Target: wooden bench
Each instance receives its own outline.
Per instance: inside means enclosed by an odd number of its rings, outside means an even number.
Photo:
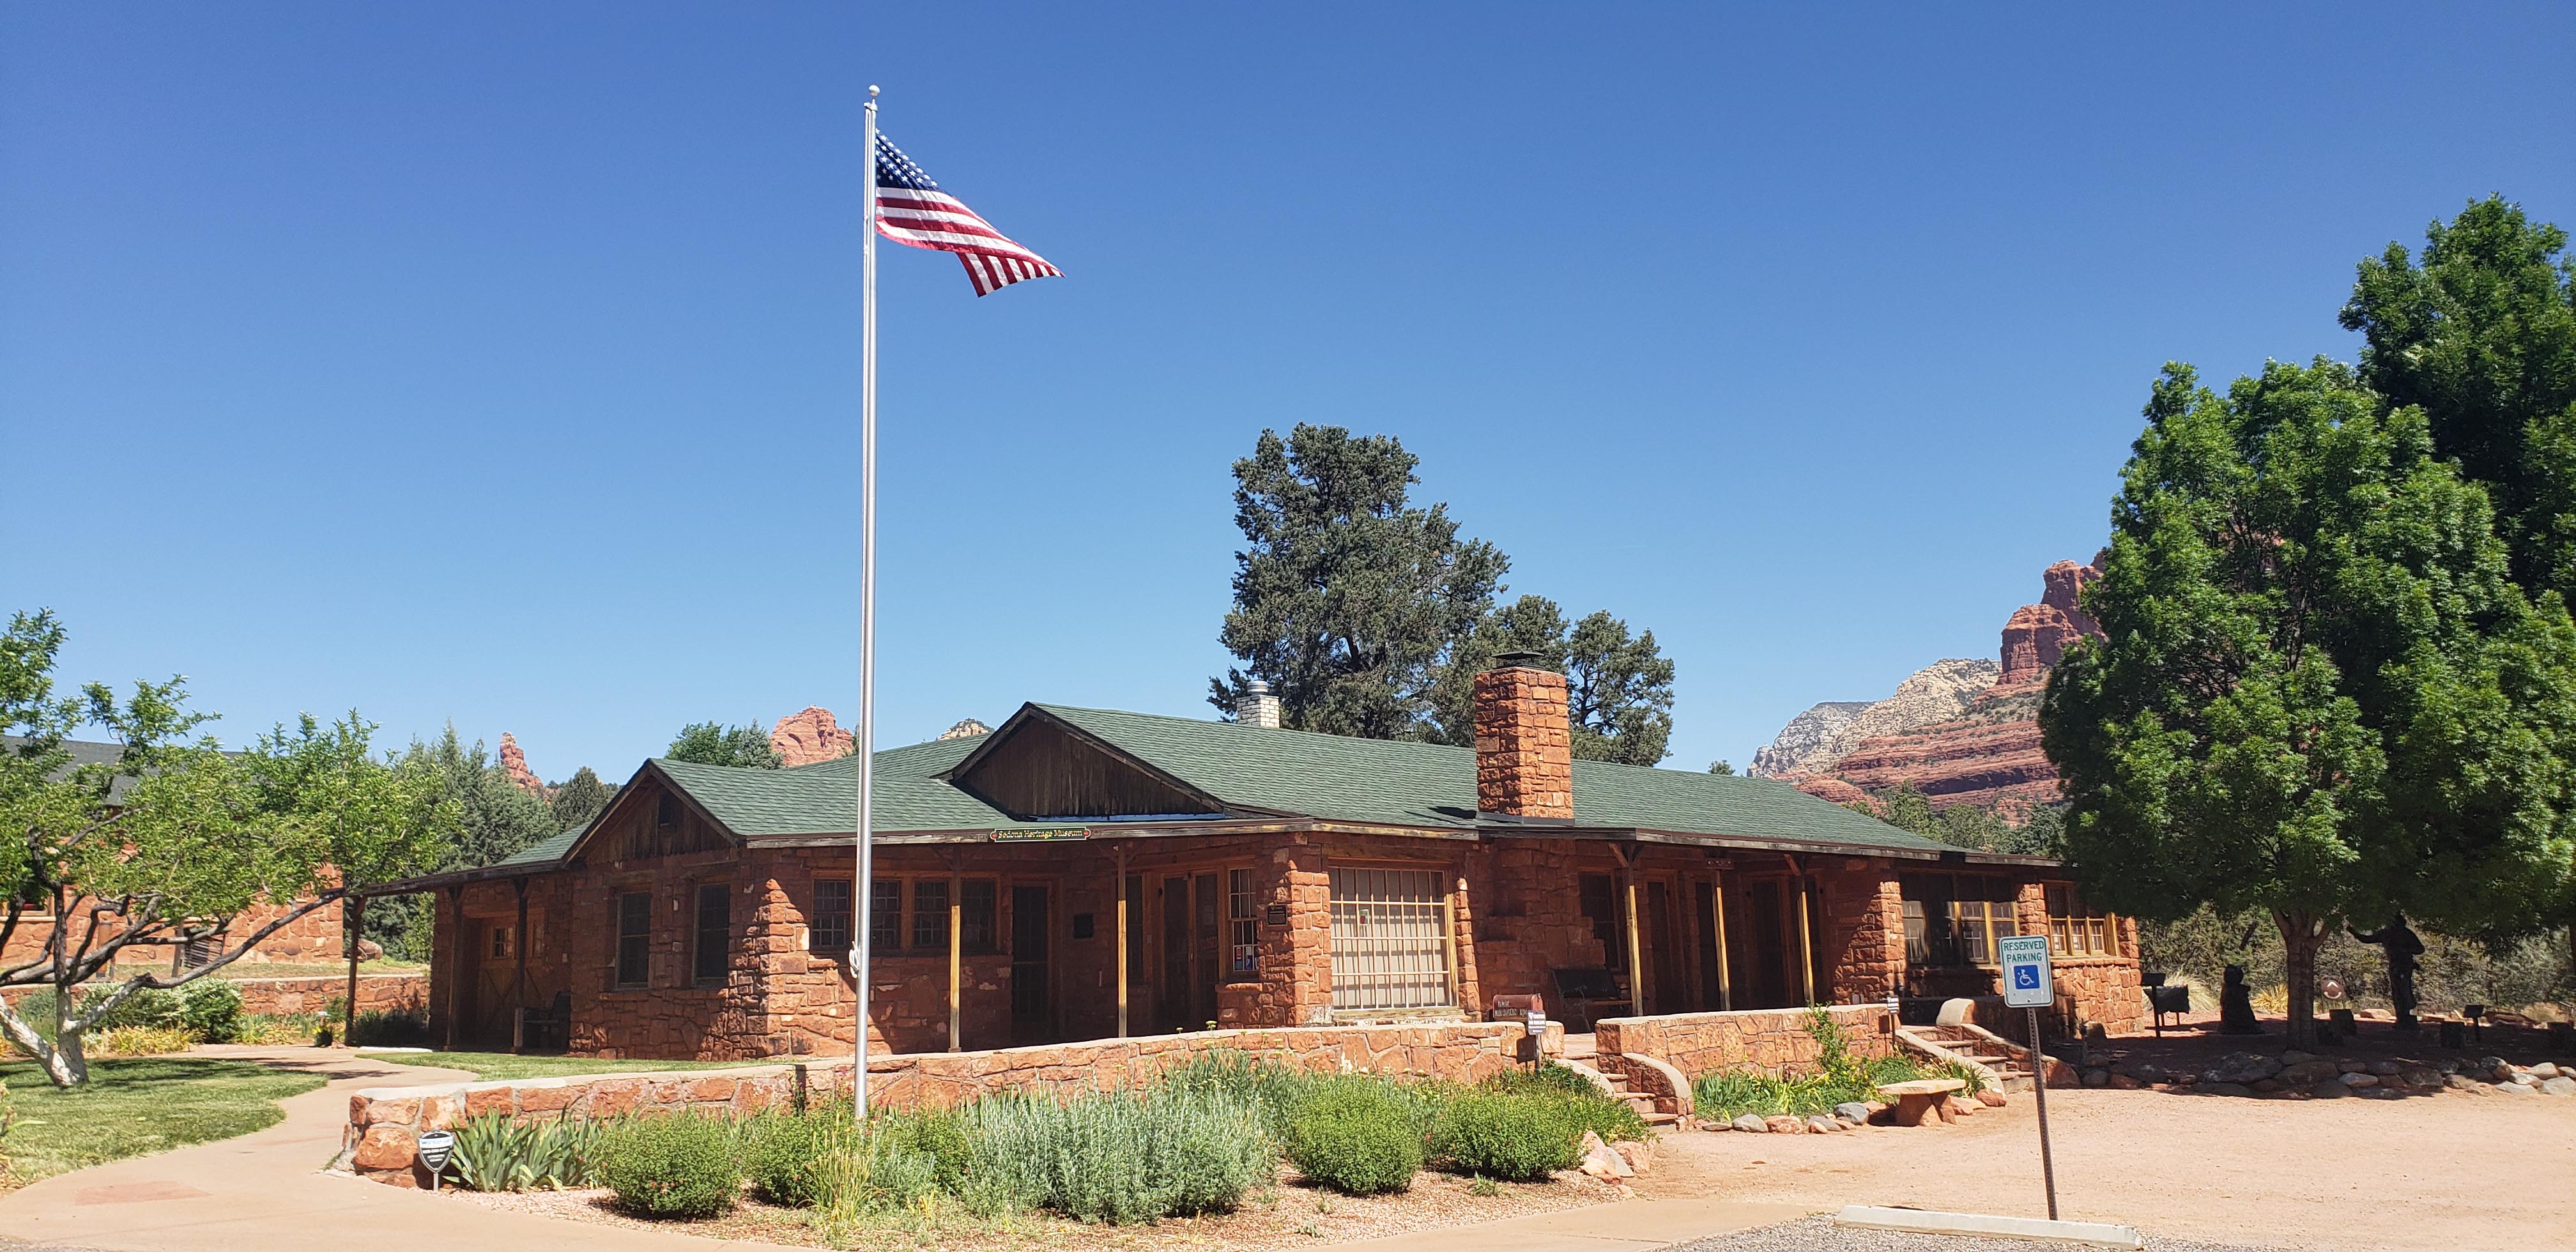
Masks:
[[[1928,1119],[1937,1116],[1939,1108],[1951,1095],[1964,1089],[1967,1083],[1960,1079],[1924,1079],[1879,1085],[1877,1091],[1892,1102],[1891,1114],[1896,1124],[1902,1126],[1921,1126]]]

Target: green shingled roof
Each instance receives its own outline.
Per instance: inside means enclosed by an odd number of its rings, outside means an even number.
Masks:
[[[1034,704],[1035,713],[1056,719],[1237,809],[1291,814],[1326,820],[1459,830],[1475,828],[1474,751],[1437,744],[1370,740],[1129,712]],[[1576,827],[1638,829],[1754,840],[1937,851],[1946,847],[1770,780],[1578,761],[1573,765]],[[658,768],[737,835],[748,838],[839,833],[855,827],[853,758],[782,770],[741,769],[659,760]],[[877,830],[883,833],[996,829],[1047,825],[1013,818],[938,777],[988,741],[979,737],[925,743],[876,753]]]

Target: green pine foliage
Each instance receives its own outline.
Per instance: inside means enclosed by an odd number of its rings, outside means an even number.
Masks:
[[[616,794],[617,786],[603,782],[589,766],[583,766],[569,779],[556,787],[548,804],[557,830],[572,829],[586,824],[606,809]]]

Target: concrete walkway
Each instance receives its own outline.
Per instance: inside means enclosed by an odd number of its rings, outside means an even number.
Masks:
[[[812,1252],[753,1241],[727,1240],[496,1210],[322,1171],[340,1149],[350,1091],[367,1087],[420,1085],[471,1080],[461,1071],[397,1064],[339,1050],[211,1048],[204,1052],[322,1073],[331,1079],[323,1089],[286,1099],[282,1123],[252,1135],[74,1171],[0,1197],[0,1250],[40,1248],[79,1252],[347,1252],[353,1246],[468,1248],[478,1252],[706,1252],[718,1246]],[[1676,1242],[1788,1220],[1811,1211],[1803,1206],[1696,1199],[1659,1199],[1596,1205],[1342,1245],[1367,1252],[1482,1252],[1500,1240],[1518,1252],[1648,1252]]]

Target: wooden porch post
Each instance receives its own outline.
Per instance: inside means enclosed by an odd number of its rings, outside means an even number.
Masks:
[[[515,961],[514,988],[513,1036],[512,1047],[514,1053],[523,1052],[525,1048],[524,1034],[527,991],[527,923],[528,911],[527,898],[528,878],[523,875],[513,880],[516,891],[516,915],[513,939]]]
[[[1730,955],[1727,948],[1723,870],[1712,877],[1712,910],[1716,944],[1716,959],[1721,1011],[1731,1011]]]
[[[1799,950],[1803,994],[1807,1004],[1816,1004],[1808,881],[1802,863],[1792,862],[1797,871],[1796,883],[1798,898]]]
[[[471,945],[467,942],[461,905],[461,884],[448,888],[449,905],[453,923],[450,937],[451,967],[454,973],[449,981],[442,1047],[446,1051],[456,1051],[457,1018],[460,1008],[460,989],[465,979],[472,976],[465,966],[472,955]]]
[[[1117,1034],[1121,1039],[1129,1037],[1129,900],[1125,889],[1127,857],[1127,849],[1122,845],[1115,851],[1115,876],[1113,887],[1115,902],[1115,915]]]
[[[962,1051],[962,874],[952,861],[948,898],[949,923],[948,930],[949,974],[948,1016],[949,1051]]]
[[[1621,856],[1624,871],[1625,937],[1631,985],[1631,1014],[1645,1016],[1646,973],[1642,961],[1637,909],[1638,903],[1634,854],[1623,850]]]

